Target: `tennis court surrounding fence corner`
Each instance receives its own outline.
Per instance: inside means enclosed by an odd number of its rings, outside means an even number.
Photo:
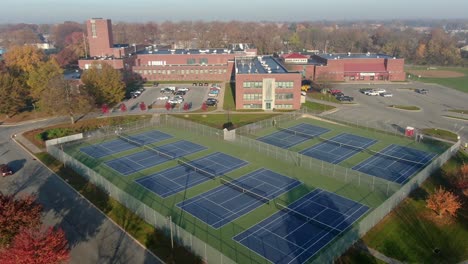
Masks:
[[[260,169],[231,181],[230,180],[222,181],[224,185],[218,187],[177,204],[177,206],[214,228],[218,228],[244,215],[276,197],[284,193],[301,184],[300,181],[285,176],[266,169]]]
[[[274,263],[284,264],[289,263],[304,263],[335,238],[349,227],[370,209],[368,207],[349,199],[343,197],[320,189],[316,189],[286,207],[280,207],[281,210],[245,231],[233,237],[233,239]]]
[[[367,148],[377,142],[377,140],[351,134],[347,133],[342,133],[330,139],[326,139],[320,138],[323,142],[315,145],[300,152],[301,154],[305,155],[321,160],[334,164],[340,163],[340,162],[349,158],[359,152]]]
[[[131,141],[138,143],[139,144],[133,144],[127,141],[122,138],[115,139],[110,141],[80,148],[80,151],[94,158],[99,158],[139,147],[139,145],[144,145],[154,143],[168,139],[173,137],[172,136],[162,132],[155,130],[145,132],[128,136]]]
[[[135,182],[164,198],[212,179],[213,181],[218,176],[229,172],[248,164],[248,162],[220,152],[216,152],[193,161],[182,162],[182,164],[148,176],[135,180]]]
[[[280,129],[280,131],[258,138],[257,140],[273,145],[283,148],[289,148],[293,146],[301,143],[314,137],[330,131],[329,129],[323,128],[318,126],[302,123],[291,127],[289,127],[286,129]]]
[[[152,148],[156,151],[147,150],[107,161],[103,163],[123,175],[127,175],[152,167],[170,160],[176,157],[181,157],[206,149],[206,147],[190,142],[183,140]]]
[[[410,177],[428,164],[436,155],[436,154],[392,144],[359,164],[353,167],[353,169],[359,171],[391,181],[401,184],[405,182]]]

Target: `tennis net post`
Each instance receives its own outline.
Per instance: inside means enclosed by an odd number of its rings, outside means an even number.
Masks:
[[[256,193],[247,189],[236,184],[231,181],[226,180],[222,178],[220,178],[220,182],[224,185],[253,197],[265,203],[269,204],[271,199],[264,196]]]

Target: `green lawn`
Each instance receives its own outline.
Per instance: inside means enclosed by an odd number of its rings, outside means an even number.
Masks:
[[[443,167],[423,183],[422,187],[416,190],[406,199],[390,214],[367,234],[363,239],[366,244],[373,248],[390,257],[409,263],[457,263],[468,259],[468,204],[465,198],[464,206],[456,218],[451,219],[445,223],[436,223],[433,219],[434,213],[425,207],[425,200],[430,193],[437,187],[442,185],[450,189],[450,185],[446,175],[462,164],[468,162],[468,155],[459,152],[456,156],[448,161]],[[441,250],[437,255],[434,251],[436,248]]]
[[[224,112],[226,113],[214,114],[192,114],[188,115],[178,114],[173,115],[173,116],[184,119],[199,123],[216,128],[221,129],[223,128],[223,124],[228,122],[228,120],[233,123],[237,127],[242,126],[279,115],[280,114],[260,114],[256,113],[248,114],[230,113]]]
[[[224,100],[223,109],[226,110],[234,110],[236,109],[235,102],[235,83],[226,83],[225,87]]]
[[[459,72],[466,75],[462,77],[452,78],[428,78],[424,77],[413,79],[420,81],[428,83],[434,83],[438,84],[458,90],[464,92],[468,93],[468,68],[454,67],[437,67],[437,69],[442,70],[447,70]],[[406,67],[404,71],[411,73],[411,70],[423,70],[427,69],[427,66],[421,67]]]
[[[399,109],[411,111],[416,111],[420,110],[420,108],[416,106],[406,105],[389,105],[390,108],[394,108]]]
[[[312,93],[307,93],[307,96],[317,100],[321,100],[323,101],[337,103],[342,103],[334,97],[334,96],[329,93],[323,94],[324,93],[314,92],[310,92]]]
[[[468,114],[468,109],[450,109],[446,111],[457,113],[464,114]]]
[[[432,128],[424,128],[426,129],[422,129],[422,132],[427,135],[443,139],[449,140],[455,142],[458,140],[457,135],[458,134],[453,133],[453,132],[442,129]]]
[[[303,105],[302,103],[302,107],[304,107],[315,112],[323,112],[337,108],[335,107],[330,105],[322,104],[315,102],[306,101]]]

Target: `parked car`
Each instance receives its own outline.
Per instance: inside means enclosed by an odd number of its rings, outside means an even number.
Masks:
[[[189,90],[189,88],[185,87],[179,87],[177,90],[177,91],[181,91],[188,92]]]
[[[155,99],[159,100],[168,100],[169,98],[169,96],[160,96]]]
[[[12,169],[6,164],[1,164],[0,167],[0,171],[3,177],[10,175],[14,174],[13,173]]]
[[[342,101],[346,101],[350,102],[354,100],[354,98],[350,96],[348,96],[342,95],[344,96],[340,96],[336,97],[337,100]]]
[[[359,90],[361,93],[366,94],[366,92],[372,91],[374,89],[368,88],[363,88]]]
[[[335,97],[340,97],[345,95],[341,92],[337,93],[334,94]]]
[[[382,93],[386,93],[386,90],[381,88],[379,89],[375,89],[373,90],[380,94]]]
[[[388,92],[383,92],[385,93],[381,93],[380,96],[387,97],[393,97],[393,94]]]
[[[375,90],[372,90],[364,92],[365,95],[372,96],[378,96],[379,94],[380,93]]]
[[[142,93],[143,92],[138,90],[136,91],[130,92],[130,96],[133,98],[135,98],[139,97]]]
[[[426,89],[416,89],[415,91],[420,94],[428,94],[428,90]]]
[[[333,95],[334,95],[338,93],[342,93],[342,91],[338,89],[332,89],[328,91]]]
[[[206,103],[207,106],[213,106],[217,105],[217,101],[218,102],[216,99],[212,98],[208,98],[205,103]]]
[[[184,91],[178,90],[180,91],[175,92],[175,95],[181,95],[182,96],[186,94],[186,92]]]

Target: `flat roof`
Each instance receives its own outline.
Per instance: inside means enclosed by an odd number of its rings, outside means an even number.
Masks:
[[[137,54],[176,54],[180,55],[185,54],[230,54],[234,52],[230,49],[156,49],[148,48],[148,47],[145,49],[137,52]]]
[[[258,56],[254,57],[246,57],[236,58],[236,74],[275,74],[288,73],[287,69],[282,66],[276,59],[271,56]]]
[[[324,59],[330,60],[335,59],[358,59],[356,58],[362,59],[367,59],[365,58],[373,59],[378,58],[391,59],[395,57],[393,57],[385,54],[359,53],[337,53],[333,54],[315,54],[315,55]]]

